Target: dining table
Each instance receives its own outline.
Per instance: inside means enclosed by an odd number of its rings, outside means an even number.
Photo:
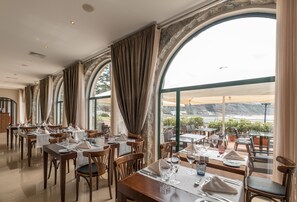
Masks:
[[[265,148],[268,156],[270,154],[269,150],[271,146],[270,143],[271,145],[271,139],[272,141],[274,137],[273,133],[265,132],[250,132],[249,135],[250,136],[253,138],[259,138],[259,145],[258,145],[260,150],[263,151],[264,151]],[[267,144],[265,145],[264,143],[264,139],[267,139]]]
[[[203,135],[207,135],[207,137],[212,136],[210,135],[214,134],[215,131],[217,131],[217,128],[211,128],[206,127],[202,128],[198,128],[193,131],[198,132],[199,132],[199,134]]]
[[[76,159],[76,166],[80,167],[89,163],[88,158],[83,156],[83,151],[98,151],[103,150],[104,146],[112,144],[120,144],[119,153],[120,156],[126,154],[127,152],[131,152],[131,147],[127,145],[127,141],[136,141],[133,139],[125,139],[109,138],[111,139],[106,139],[102,142],[100,144],[96,144],[90,143],[91,147],[90,149],[83,149],[79,148],[79,144],[83,142],[82,141],[75,143],[71,143],[67,146],[65,142],[61,142],[56,144],[49,144],[43,146],[43,160],[44,168],[43,166],[44,178],[44,189],[48,188],[47,187],[47,183],[48,161],[48,155],[52,156],[60,161],[60,186],[61,202],[65,202],[66,171],[66,164],[67,160],[72,159]],[[92,138],[88,138],[88,139],[83,141],[88,141],[92,142]]]
[[[244,202],[244,177],[238,174],[232,173],[218,169],[207,167],[205,176],[191,175],[193,176],[187,175],[187,169],[191,169],[188,163],[182,162],[176,178],[182,182],[176,185],[168,181],[164,182],[157,175],[150,173],[147,168],[143,169],[120,181],[118,181],[117,190],[118,202],[126,202],[128,198],[137,201],[148,202],[157,201],[155,202],[168,201],[184,201],[191,202],[206,201],[237,202]],[[202,191],[201,187],[207,182],[207,179],[214,176],[218,176],[230,186],[235,188],[239,192],[235,195],[220,193],[211,193]],[[195,186],[196,182],[200,182],[200,186]]]

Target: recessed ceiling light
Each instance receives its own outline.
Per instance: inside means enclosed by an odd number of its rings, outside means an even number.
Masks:
[[[93,12],[94,11],[94,7],[92,5],[88,4],[83,4],[82,7],[84,11],[89,12]]]
[[[75,23],[74,21],[70,21],[70,22],[73,26]]]
[[[46,45],[43,47],[46,49],[49,47]]]

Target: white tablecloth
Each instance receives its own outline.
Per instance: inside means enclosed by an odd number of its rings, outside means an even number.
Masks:
[[[197,187],[194,187],[194,182],[199,181],[197,180],[202,179],[200,183],[202,185],[204,181],[206,181],[208,178],[213,176],[213,174],[206,173],[203,177],[196,175],[190,175],[189,176],[188,171],[192,169],[182,166],[180,166],[176,178],[176,180],[180,181],[180,183],[176,185],[175,185],[169,182],[171,181],[163,182],[163,183],[176,188],[189,192],[195,195],[197,195],[197,199],[202,197],[198,196],[198,192],[201,192],[201,186]],[[228,182],[228,185],[233,187],[237,190],[238,194],[234,195],[221,193],[215,193],[228,199],[234,202],[243,202],[244,200],[244,191],[243,182],[241,181],[236,180],[232,179],[228,179],[234,181],[239,184],[238,185],[230,184]],[[141,174],[151,178],[158,181],[161,181],[161,178],[157,177],[158,178],[152,177],[151,177],[140,172],[139,173]],[[229,178],[219,177],[222,179],[227,179]],[[147,168],[144,169],[149,171]]]

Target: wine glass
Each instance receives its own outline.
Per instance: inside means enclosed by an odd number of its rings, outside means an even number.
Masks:
[[[188,150],[187,153],[187,161],[191,164],[191,168],[192,168],[192,164],[193,164],[195,160],[195,156],[193,150]],[[196,172],[192,169],[187,173],[190,175],[194,175],[195,173]]]
[[[168,181],[172,173],[171,170],[171,165],[165,162],[162,162],[160,159],[159,164],[159,168],[162,182],[163,181]]]
[[[180,183],[180,181],[176,180],[176,176],[179,168],[180,166],[180,159],[178,155],[172,155],[171,159],[172,171],[173,175],[174,173],[174,180],[173,178],[170,182],[173,184],[175,184],[175,185]]]

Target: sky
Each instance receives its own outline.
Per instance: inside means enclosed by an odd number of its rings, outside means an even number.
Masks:
[[[223,22],[211,27],[197,35],[180,49],[171,63],[165,76],[164,89],[171,88],[197,85],[255,78],[267,77],[275,75],[275,62],[276,20],[262,17],[246,17]]]

